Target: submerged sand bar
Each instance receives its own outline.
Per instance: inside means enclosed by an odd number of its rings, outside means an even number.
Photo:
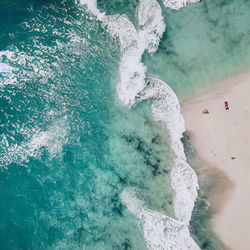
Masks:
[[[219,181],[217,187],[214,187],[213,192],[209,194],[215,213],[211,221],[214,231],[222,242],[232,250],[250,250],[250,149],[250,73],[245,73],[214,85],[213,88],[193,98],[182,105],[182,113],[184,117],[187,131],[191,137],[191,142],[194,146],[198,155],[202,162],[206,165],[218,170],[218,176]],[[222,185],[220,189],[220,183],[231,182],[231,191],[229,197],[224,197],[229,193],[224,190]],[[224,105],[224,100],[228,100],[229,110],[225,110]],[[208,110],[210,114],[201,114],[204,109]],[[224,202],[223,207],[220,206],[222,202]],[[219,209],[215,208],[222,207]]]

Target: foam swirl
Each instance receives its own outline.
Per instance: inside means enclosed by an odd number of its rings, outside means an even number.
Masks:
[[[139,26],[138,30],[125,15],[120,15],[106,16],[102,17],[103,26],[105,26],[111,35],[119,39],[122,56],[119,69],[120,76],[120,80],[117,85],[117,89],[119,100],[126,106],[131,107],[144,100],[153,99],[151,107],[153,118],[157,121],[163,121],[169,133],[171,140],[171,147],[176,156],[176,160],[171,172],[171,184],[175,193],[174,206],[175,213],[177,220],[152,210],[146,208],[143,202],[136,198],[133,192],[124,191],[121,195],[122,201],[135,216],[139,219],[142,224],[144,235],[149,249],[153,249],[198,250],[199,248],[190,235],[188,227],[195,201],[197,197],[198,184],[197,177],[193,169],[188,165],[181,140],[185,129],[184,120],[180,112],[180,107],[178,99],[173,91],[167,84],[160,80],[152,77],[146,77],[146,68],[141,61],[142,55],[146,49],[150,54],[157,50],[159,43],[165,29],[161,8],[156,0],[141,0],[138,9],[138,22]],[[186,0],[182,1],[172,0],[163,0],[164,6],[174,9],[179,9],[184,6],[189,2],[195,2],[198,0]],[[96,5],[90,5],[89,8],[94,13]]]
[[[103,25],[108,27],[106,28],[112,36],[119,38],[122,55],[119,71],[120,75],[120,80],[117,86],[117,90],[119,99],[125,106],[131,107],[134,103],[136,94],[145,88],[146,68],[142,63],[141,59],[144,52],[147,49],[150,54],[156,51],[165,28],[165,26],[161,12],[161,8],[157,1],[153,0],[141,0],[139,6],[138,14],[139,28],[137,31],[134,26],[128,18],[124,15],[120,15],[106,16],[103,20]]]
[[[155,121],[163,121],[169,133],[171,140],[171,145],[172,149],[176,155],[176,160],[171,172],[171,184],[175,193],[174,206],[175,214],[178,219],[188,225],[191,218],[194,203],[198,195],[198,179],[193,169],[187,164],[183,146],[181,139],[185,130],[184,120],[180,112],[180,107],[178,99],[172,89],[167,84],[160,80],[152,77],[147,77],[147,87],[136,97],[137,103],[147,99],[153,99],[151,106],[152,114]]]
[[[140,29],[139,30],[140,43],[144,43],[144,46],[146,50],[150,53],[151,53],[155,52],[158,48],[159,43],[163,34],[165,30],[165,24],[163,19],[162,12],[161,8],[157,1],[147,0],[141,0],[140,3],[138,13],[138,21]]]
[[[85,6],[86,6],[89,11],[94,15],[96,16],[98,20],[102,20],[104,18],[105,14],[105,13],[100,12],[98,8],[97,7],[97,0],[80,0],[80,3]]]
[[[184,120],[180,112],[180,107],[179,102],[177,97],[171,88],[167,84],[160,80],[152,77],[147,77],[147,87],[142,91],[141,91],[137,97],[137,102],[140,102],[144,100],[153,98],[154,100],[151,106],[152,114],[155,121],[162,121],[165,123],[166,127],[170,133],[171,141],[171,146],[177,157],[185,160],[186,158],[184,152],[183,145],[180,139],[185,131]]]
[[[7,137],[3,134],[0,144],[4,153],[0,155],[0,164],[4,166],[14,163],[21,164],[28,161],[30,157],[35,157],[39,156],[40,151],[39,151],[41,147],[46,147],[51,157],[55,157],[57,155],[62,152],[63,146],[66,140],[67,140],[68,130],[66,123],[66,116],[61,120],[57,121],[45,131],[40,131],[42,130],[37,129],[33,135],[28,128],[26,130],[22,129],[22,134],[26,136],[28,139],[19,144],[10,144]]]
[[[163,0],[163,3],[166,8],[175,9],[173,10],[178,10],[184,7],[189,3],[195,3],[201,1],[199,0]]]
[[[172,250],[170,249],[179,250],[199,250],[199,248],[190,235],[188,227],[185,223],[176,220],[168,216],[158,212],[148,209],[141,200],[138,199],[133,192],[125,190],[121,195],[122,202],[126,205],[130,212],[134,214],[139,220],[141,224],[147,245],[148,249],[167,250]]]

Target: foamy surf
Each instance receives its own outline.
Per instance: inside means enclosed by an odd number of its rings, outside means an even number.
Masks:
[[[194,249],[200,249],[190,236],[188,227],[195,201],[197,197],[198,184],[197,177],[193,169],[188,165],[181,140],[185,129],[184,121],[181,115],[179,101],[172,89],[165,83],[158,79],[150,77],[146,78],[146,68],[141,61],[142,55],[146,49],[150,54],[156,51],[165,28],[160,6],[156,0],[141,0],[139,4],[138,13],[138,18],[139,28],[137,29],[125,15],[103,16],[102,22],[112,36],[119,39],[122,56],[119,69],[120,76],[120,80],[117,85],[117,89],[119,100],[126,106],[131,107],[144,100],[153,99],[151,107],[152,113],[154,120],[164,122],[170,136],[172,149],[176,156],[176,160],[171,172],[171,184],[175,194],[174,205],[174,209],[177,220],[157,212],[147,209],[142,202],[129,192],[124,191],[121,196],[122,201],[135,216],[139,219],[142,224],[144,235],[149,249],[173,249],[177,250]],[[196,2],[193,0],[188,1],[164,1],[164,6],[174,9],[179,9],[185,6],[187,2]],[[96,5],[89,5],[88,9],[94,14]]]
[[[8,50],[3,50],[5,51],[0,51],[0,73],[5,76],[4,72],[5,73],[10,73],[13,69],[7,62],[6,64],[6,60],[10,60],[13,55],[13,53],[12,52]]]
[[[137,103],[148,99],[152,99],[151,107],[153,119],[156,121],[163,121],[168,131],[171,141],[171,146],[173,151],[176,155],[176,160],[171,172],[171,184],[175,193],[174,206],[175,215],[177,219],[187,224],[188,225],[191,218],[193,207],[198,194],[198,179],[193,169],[187,164],[183,146],[181,139],[185,130],[184,120],[180,112],[180,107],[178,99],[172,89],[167,84],[160,80],[152,77],[147,77],[147,87],[137,96]]]
[[[117,90],[119,99],[125,106],[131,107],[134,103],[136,95],[139,92],[145,87],[146,67],[142,64],[141,59],[144,52],[146,49],[150,53],[156,52],[161,38],[165,30],[165,26],[161,12],[161,8],[157,1],[153,0],[141,0],[139,5],[138,14],[139,29],[137,30],[129,19],[124,15],[120,15],[106,16],[103,20],[103,25],[107,27],[107,29],[112,36],[119,38],[122,57],[119,70],[120,76],[120,80],[117,86]]]
[[[176,220],[168,216],[155,211],[149,209],[144,205],[143,201],[139,200],[133,192],[124,190],[121,195],[122,202],[126,205],[130,212],[134,214],[138,219],[142,228],[148,249],[159,250],[198,250],[199,248],[190,235],[188,227],[185,223]]]
[[[166,27],[163,19],[162,12],[161,8],[157,1],[153,0],[141,0],[139,5],[138,16],[139,29],[138,33],[141,45],[144,44],[144,50],[146,50],[150,53],[151,53],[155,52],[158,48],[159,43],[161,39]]]
[[[98,8],[97,7],[97,0],[80,0],[80,3],[85,6],[86,6],[89,11],[94,15],[95,15],[98,20],[102,20],[105,15],[105,13],[100,12]]]
[[[6,57],[7,59],[11,59],[14,55],[14,53],[13,52],[8,50],[3,50],[5,51],[0,51],[0,57]]]
[[[7,72],[9,71],[9,68],[7,64],[3,63],[0,62],[0,73]]]
[[[175,192],[174,207],[175,215],[179,220],[184,222],[188,225],[190,221],[195,201],[198,195],[197,189],[199,189],[197,176],[193,169],[191,168],[187,162],[179,158],[176,160],[171,172],[171,183],[172,187]]]
[[[152,114],[155,121],[163,121],[166,127],[169,132],[171,140],[171,145],[172,149],[178,158],[186,159],[184,152],[183,145],[180,139],[185,131],[184,120],[180,112],[180,107],[179,102],[177,97],[171,88],[167,84],[160,80],[152,77],[147,77],[147,84],[146,88],[137,95],[136,101],[139,102],[149,99],[154,99],[151,106]]]
[[[50,153],[50,157],[54,157],[58,154],[62,152],[63,145],[64,145],[67,139],[68,129],[66,123],[66,115],[62,120],[56,121],[45,131],[37,130],[33,135],[30,129],[21,129],[23,134],[27,139],[18,145],[19,144],[10,144],[7,137],[4,135],[2,135],[2,140],[0,143],[3,153],[0,157],[0,164],[6,166],[12,163],[22,164],[22,163],[27,161],[29,157],[37,157],[39,154],[39,149],[44,146],[48,151]]]
[[[106,16],[105,13],[101,13],[97,8],[97,1],[81,0],[81,4],[87,7],[90,12],[97,17],[97,19],[102,21],[103,27],[107,27],[107,29],[112,36],[119,39],[122,56],[119,70],[120,76],[120,80],[117,86],[117,90],[119,99],[125,106],[131,107],[134,103],[136,94],[142,90],[145,86],[146,68],[141,61],[142,55],[146,49],[150,54],[157,50],[160,40],[165,30],[165,26],[161,12],[161,8],[156,0],[141,0],[139,4],[138,15],[139,28],[138,31],[127,17],[126,15],[114,15]]]
[[[166,8],[175,9],[173,10],[178,10],[184,7],[189,3],[195,3],[201,1],[199,0],[163,0],[163,3]]]

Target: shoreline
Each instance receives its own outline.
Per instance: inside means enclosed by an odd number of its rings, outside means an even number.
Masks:
[[[193,103],[191,102],[196,101],[199,99],[205,99],[203,98],[208,97],[212,94],[218,92],[218,94],[223,95],[222,90],[227,90],[228,92],[228,88],[230,88],[234,86],[236,86],[243,80],[249,78],[250,74],[250,72],[249,68],[245,68],[247,69],[243,69],[237,74],[221,80],[215,81],[211,81],[210,84],[207,81],[204,87],[199,87],[195,92],[187,94],[178,98],[180,102],[180,104],[182,108],[188,104]]]
[[[250,242],[248,235],[248,229],[250,222],[250,216],[248,212],[250,208],[250,201],[247,200],[248,190],[250,190],[250,157],[250,132],[248,131],[250,127],[250,99],[247,94],[250,93],[250,72],[245,72],[238,75],[215,84],[209,88],[198,91],[194,96],[188,96],[182,106],[182,114],[185,120],[187,134],[190,136],[190,142],[194,147],[201,166],[196,169],[201,189],[212,205],[212,217],[209,222],[213,231],[225,247],[225,249],[240,250],[248,250]],[[226,99],[229,104],[229,110],[225,110],[224,105]],[[208,109],[209,114],[202,114],[203,109]]]

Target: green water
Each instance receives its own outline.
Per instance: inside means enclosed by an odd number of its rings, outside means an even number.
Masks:
[[[121,202],[120,195],[123,190],[132,189],[139,199],[143,199],[147,207],[173,217],[173,195],[170,182],[170,173],[174,160],[174,155],[170,148],[170,141],[162,124],[152,121],[149,102],[145,102],[130,110],[120,104],[117,97],[116,86],[119,79],[119,64],[121,55],[118,41],[113,39],[97,20],[73,1],[3,0],[0,4],[0,63],[9,66],[8,72],[0,72],[0,219],[0,249],[147,249],[141,225],[137,219]],[[167,28],[157,52],[152,55],[145,53],[142,59],[150,73],[169,83],[180,97],[192,92],[208,83],[234,74],[247,67],[250,62],[249,41],[249,1],[217,1],[205,0],[178,11],[163,9],[164,17]],[[204,210],[205,204],[199,203],[196,207],[191,225],[197,227],[191,232],[201,249],[218,249],[207,227],[200,233],[198,229],[206,225],[208,214]],[[98,7],[107,14],[126,14],[133,23],[137,23],[136,16],[139,0],[98,1]]]
[[[11,71],[0,75],[1,93],[1,127],[0,217],[0,249],[146,249],[145,241],[137,220],[121,202],[119,195],[127,187],[135,189],[139,198],[146,200],[149,207],[173,216],[172,195],[170,184],[171,153],[167,141],[158,134],[163,134],[162,126],[151,121],[149,108],[146,103],[131,111],[124,107],[118,105],[115,87],[118,77],[118,69],[120,56],[118,43],[114,43],[108,33],[104,31],[99,22],[89,17],[85,10],[71,2],[52,1],[48,2],[16,2],[4,1],[0,6],[1,11],[11,6],[13,15],[17,15],[16,19],[7,15],[0,39],[1,49],[9,52],[2,53],[1,62],[11,67]]]
[[[166,31],[160,45],[158,50],[154,56],[146,54],[143,61],[148,66],[148,72],[159,77],[170,85],[175,91],[179,97],[194,93],[197,88],[208,86],[217,81],[234,75],[250,67],[250,52],[249,48],[250,44],[250,2],[243,0],[236,1],[220,0],[216,1],[210,0],[204,0],[195,4],[190,4],[185,8],[175,11],[166,8],[164,14],[166,26]]]

